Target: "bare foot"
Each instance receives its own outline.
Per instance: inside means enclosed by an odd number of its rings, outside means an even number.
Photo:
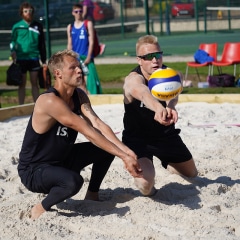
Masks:
[[[99,201],[99,199],[98,192],[92,192],[88,190],[85,197],[85,200]]]
[[[43,208],[41,203],[37,204],[31,209],[31,220],[34,220],[40,217],[40,215],[44,213],[46,210]]]

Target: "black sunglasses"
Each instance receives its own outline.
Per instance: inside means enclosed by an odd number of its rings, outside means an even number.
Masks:
[[[76,13],[82,13],[84,11],[80,10],[74,10],[74,13],[78,14]]]
[[[140,56],[136,56],[144,60],[149,60],[150,62],[153,58],[160,59],[162,57],[163,53],[163,51],[159,52],[151,53],[144,55]]]

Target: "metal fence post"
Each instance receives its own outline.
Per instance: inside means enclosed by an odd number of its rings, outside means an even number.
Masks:
[[[148,0],[145,0],[144,4],[145,10],[145,15],[146,29],[146,34],[149,35],[150,34],[149,29],[149,13]]]
[[[169,35],[171,34],[170,28],[170,24],[169,9],[169,4],[170,3],[166,2],[166,10],[165,14],[166,20],[166,34]]]
[[[162,36],[163,32],[163,21],[162,14],[163,16],[162,11],[162,0],[159,0],[159,5],[160,3],[159,7],[159,11],[160,25],[160,33]]]
[[[46,30],[46,34],[47,50],[47,58],[49,59],[51,56],[51,42],[50,37],[49,24],[48,15],[49,17],[48,1],[49,0],[44,0],[44,7],[46,19],[45,24]]]
[[[196,29],[198,33],[199,31],[199,25],[198,10],[198,4],[197,0],[195,0],[194,3],[194,11],[195,9],[194,13],[195,11],[196,23]]]
[[[204,33],[207,33],[207,22],[206,9],[206,5],[204,8]]]
[[[124,23],[123,8],[123,1],[125,0],[120,0],[120,8],[121,22],[121,35],[123,39],[124,37]]]
[[[229,9],[228,11],[228,22],[229,30],[231,30],[231,14]],[[227,7],[230,7],[230,2],[231,1],[227,0]]]

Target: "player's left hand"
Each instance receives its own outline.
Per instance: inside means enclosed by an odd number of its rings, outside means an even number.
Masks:
[[[168,116],[167,116],[169,120],[173,123],[176,123],[178,120],[178,113],[174,107],[174,109],[170,108],[167,107],[166,109],[168,113]]]

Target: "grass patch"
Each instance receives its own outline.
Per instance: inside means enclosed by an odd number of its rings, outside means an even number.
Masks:
[[[122,94],[123,92],[122,87],[124,79],[129,72],[136,67],[137,64],[100,64],[96,65],[97,71],[102,85],[103,93],[106,94]],[[240,88],[235,87],[231,88],[197,88],[197,84],[199,80],[196,73],[195,69],[189,68],[188,80],[191,80],[193,83],[193,87],[189,88],[184,88],[182,94],[240,94]],[[17,104],[17,87],[13,89],[9,89],[5,88],[6,84],[6,71],[9,66],[0,66],[0,93],[1,107],[6,107],[13,106]],[[186,66],[186,62],[177,62],[175,63],[166,63],[166,65],[181,72],[185,75]],[[198,69],[200,76],[200,81],[205,82],[207,78],[208,67]],[[233,65],[228,67],[224,67],[223,70],[226,73],[233,73]],[[31,90],[28,88],[26,91],[26,97],[31,100]],[[216,67],[214,70],[214,74],[218,74]],[[28,85],[29,87],[29,80],[28,78]],[[240,74],[238,71],[237,76]]]

